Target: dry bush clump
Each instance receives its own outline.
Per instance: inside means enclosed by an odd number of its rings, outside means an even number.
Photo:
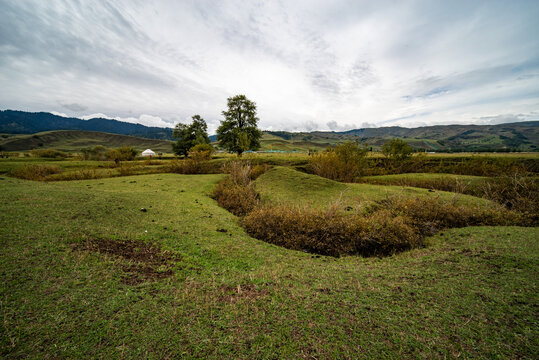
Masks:
[[[539,221],[539,198],[537,195],[539,192],[539,177],[526,175],[519,173],[497,177],[479,182],[473,182],[470,180],[447,177],[440,177],[432,179],[412,178],[404,178],[396,180],[378,179],[370,179],[365,181],[369,183],[383,185],[394,185],[418,187],[460,193],[484,198],[494,201],[508,209],[520,212],[523,216],[522,224],[527,225],[537,224]]]
[[[409,219],[408,223],[416,229],[421,235],[431,235],[444,228],[456,228],[469,226],[490,225],[512,225],[520,223],[520,217],[518,213],[508,210],[501,206],[495,204],[491,204],[483,206],[474,206],[459,204],[453,201],[443,201],[437,197],[426,197],[409,198],[394,196],[378,203],[379,207],[388,212],[393,216],[405,216]]]
[[[252,181],[254,176],[258,176],[267,168],[263,166],[255,166],[254,168],[247,162],[233,161],[224,165],[223,168],[229,175],[218,184],[213,193],[213,198],[216,199],[219,205],[237,216],[243,216],[249,213],[259,205],[259,197],[254,188]]]
[[[249,235],[265,241],[292,249],[305,251],[324,255],[337,256],[348,254],[354,254],[367,256],[374,255],[386,255],[416,247],[421,245],[421,239],[415,231],[402,216],[390,216],[385,212],[378,212],[365,217],[357,214],[350,215],[287,205],[256,208],[243,219],[243,225]]]
[[[25,164],[25,165],[12,170],[11,175],[15,177],[28,180],[41,181],[46,181],[47,177],[54,174],[58,174],[62,173],[62,168],[58,166],[52,165]]]
[[[188,158],[181,160],[174,160],[169,163],[166,167],[167,172],[182,174],[196,174],[207,173],[208,169],[207,162],[195,160],[195,159]]]
[[[337,256],[345,254],[369,255],[386,255],[422,246],[424,237],[431,235],[443,229],[476,225],[503,225],[518,224],[521,220],[519,214],[499,206],[472,207],[428,197],[414,198],[393,197],[380,202],[366,214],[347,214],[337,211],[335,207],[325,211],[285,205],[262,207],[256,208],[243,219],[243,226],[250,235],[256,238],[288,248],[326,255]]]
[[[497,202],[509,209],[521,212],[526,220],[526,225],[537,225],[539,222],[539,177],[535,176],[526,176],[516,173],[512,175],[508,175],[496,178],[484,184],[482,188],[484,192],[484,197]]]
[[[30,151],[30,155],[33,157],[52,158],[67,158],[68,154],[64,152],[58,150],[52,149],[35,149]]]
[[[253,210],[259,203],[259,197],[254,189],[252,184],[244,185],[235,184],[230,178],[226,178],[218,184],[213,193],[213,198],[217,201],[219,205],[237,216],[244,216]]]
[[[470,180],[457,178],[450,176],[442,176],[444,177],[428,178],[411,178],[411,177],[396,179],[366,179],[361,182],[379,185],[396,185],[406,187],[414,187],[459,193],[475,196],[481,196],[483,193],[482,184],[473,182]]]
[[[342,182],[353,182],[358,180],[361,175],[366,164],[366,157],[368,152],[368,148],[353,142],[347,142],[342,144],[337,145],[334,149],[330,148],[321,153],[313,155],[310,161],[310,167],[313,173],[319,176]]]
[[[249,162],[235,161],[231,161],[224,164],[223,167],[224,172],[228,174],[230,179],[232,183],[237,185],[246,186],[250,184],[251,180],[252,167]]]
[[[133,175],[137,173],[137,171],[141,170],[142,168],[141,166],[137,166],[132,164],[128,164],[122,163],[117,169],[120,176],[128,176]]]
[[[94,169],[81,169],[76,171],[66,172],[49,176],[46,180],[55,181],[85,180],[96,179],[110,177],[111,175],[111,171],[99,171],[99,172]]]

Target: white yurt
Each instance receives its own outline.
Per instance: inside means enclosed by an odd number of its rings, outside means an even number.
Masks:
[[[142,156],[149,156],[150,158],[155,156],[156,154],[155,152],[150,149],[146,149],[146,150],[142,152]]]

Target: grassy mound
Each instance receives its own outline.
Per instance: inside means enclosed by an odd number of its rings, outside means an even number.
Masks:
[[[425,189],[397,186],[383,186],[367,184],[347,183],[342,183],[298,171],[291,168],[281,167],[275,167],[258,178],[255,182],[255,189],[260,195],[262,202],[268,204],[288,204],[293,203],[299,206],[308,206],[318,208],[326,208],[337,201],[341,203],[343,208],[351,207],[355,209],[370,202],[383,200],[392,196],[418,197],[419,196],[438,197],[443,200],[454,200],[461,204],[480,205],[486,205],[488,201],[471,196],[457,194],[441,191],[433,192]]]

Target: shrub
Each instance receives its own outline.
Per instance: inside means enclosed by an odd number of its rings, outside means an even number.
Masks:
[[[359,179],[366,164],[366,156],[369,148],[361,146],[359,143],[349,142],[337,145],[334,149],[330,148],[319,154],[312,155],[310,162],[311,169],[317,175],[334,180],[346,182],[353,182]]]
[[[451,176],[439,176],[441,177],[429,178],[418,178],[406,177],[395,179],[377,178],[371,179],[363,177],[362,182],[379,185],[393,185],[431,189],[453,192],[476,196],[480,196],[484,194],[482,187],[481,181],[474,181],[466,179],[461,179]]]
[[[200,160],[198,161],[210,160],[212,156],[215,151],[214,147],[210,144],[198,144],[194,146],[189,150],[188,155],[190,158]]]
[[[496,206],[484,207],[471,207],[427,197],[415,198],[406,198],[394,197],[378,203],[378,206],[371,207],[370,212],[364,215],[357,213],[349,215],[341,211],[337,211],[338,205],[325,211],[284,205],[255,208],[243,219],[242,223],[248,234],[261,240],[292,249],[306,251],[326,255],[337,256],[345,254],[372,255],[386,255],[417,247],[422,246],[424,237],[435,233],[442,229],[475,225],[507,225],[520,223],[521,219],[517,213]]]
[[[219,205],[237,216],[244,216],[253,210],[259,203],[259,198],[252,184],[248,184],[246,185],[235,183],[231,177],[227,177],[223,181],[219,182],[212,195]]]
[[[170,162],[166,168],[167,172],[182,174],[199,174],[204,172],[204,163],[199,162],[192,159],[185,159],[183,160],[174,160]]]
[[[252,181],[255,177],[260,175],[268,167],[258,165],[253,168],[249,162],[236,161],[232,161],[223,165],[223,170],[230,174],[218,184],[213,193],[213,198],[217,201],[219,205],[237,216],[245,216],[259,205],[259,197],[254,188]]]
[[[127,146],[122,146],[122,147],[114,149],[112,149],[106,152],[104,156],[107,160],[111,160],[116,162],[117,164],[121,161],[129,161],[134,160],[137,154],[137,152],[133,147]]]
[[[56,181],[61,181],[82,180],[95,179],[107,177],[111,176],[110,172],[98,172],[94,169],[80,169],[80,170],[62,173],[60,174],[55,174],[48,177],[47,180]]]
[[[92,148],[85,148],[81,149],[82,158],[85,160],[97,160],[102,161],[106,159],[108,150],[104,146],[98,145]]]
[[[231,161],[223,164],[223,171],[228,174],[233,184],[242,186],[246,186],[250,184],[251,180],[252,167],[249,162],[235,161]]]
[[[495,178],[483,185],[484,197],[495,201],[501,204],[507,208],[521,212],[528,220],[528,224],[537,224],[539,221],[539,177],[524,176],[519,174],[514,174]]]
[[[117,168],[120,176],[127,176],[136,174],[138,170],[142,169],[141,168],[140,166],[136,166],[131,164],[123,164]]]
[[[280,205],[255,209],[243,219],[242,223],[248,234],[261,240],[292,249],[305,251],[324,255],[337,256],[346,254],[373,255],[385,255],[422,245],[421,239],[410,225],[408,225],[402,216],[392,217],[383,212],[378,212],[367,217],[356,214],[352,215],[347,215],[330,211],[315,210],[287,205]]]
[[[58,150],[52,149],[35,149],[30,151],[30,155],[34,157],[51,158],[67,158],[68,154]]]
[[[15,177],[28,180],[43,181],[49,176],[53,174],[58,174],[62,172],[62,168],[58,166],[46,165],[42,165],[26,164],[22,166],[12,170],[11,175]]]
[[[365,170],[365,175],[379,175],[405,173],[444,173],[465,175],[486,176],[502,176],[515,173],[532,174],[539,172],[539,160],[530,158],[490,157],[482,156],[462,157],[464,156],[446,157],[431,157],[418,154],[410,158],[399,161],[388,158],[369,158],[367,161],[367,166]]]
[[[513,225],[520,223],[520,218],[518,214],[495,204],[484,206],[457,205],[455,201],[443,201],[436,197],[425,197],[409,198],[394,196],[378,203],[382,209],[387,210],[394,216],[406,216],[410,224],[422,235],[431,235],[444,228],[453,228],[482,225]]]

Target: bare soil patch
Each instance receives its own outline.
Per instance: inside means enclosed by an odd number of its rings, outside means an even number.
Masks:
[[[163,250],[158,247],[141,241],[131,240],[120,241],[109,239],[90,238],[83,244],[77,243],[72,246],[74,250],[95,252],[102,253],[122,261],[121,268],[125,274],[122,278],[122,282],[129,285],[134,285],[148,281],[156,281],[173,275],[173,269],[174,263],[181,260],[179,255]]]

